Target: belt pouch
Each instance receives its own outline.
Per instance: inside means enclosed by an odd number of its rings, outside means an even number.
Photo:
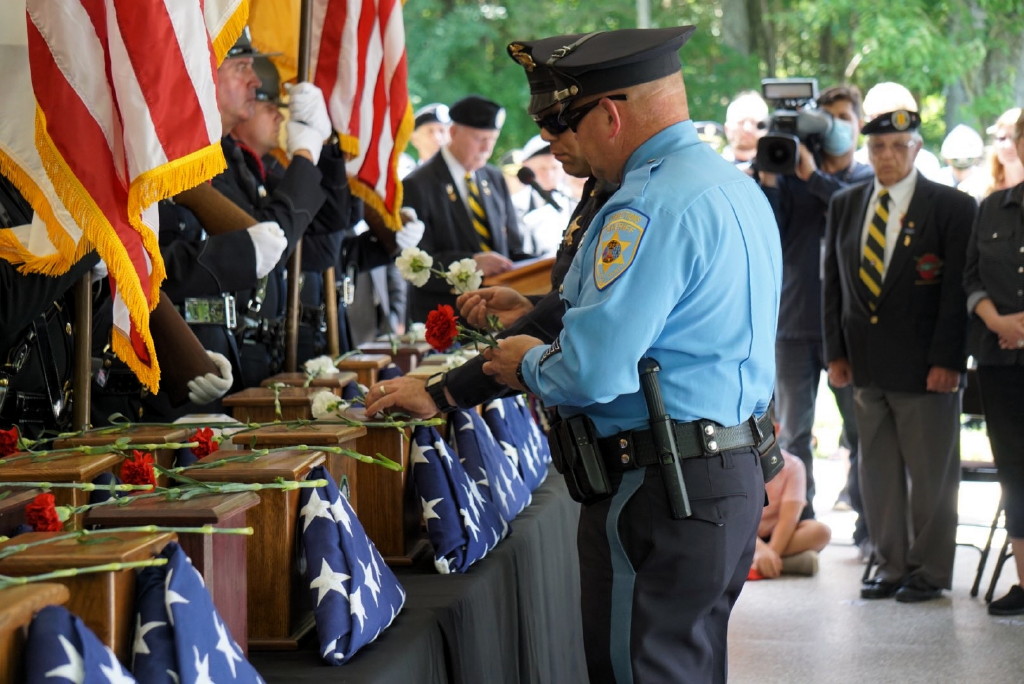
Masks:
[[[606,467],[598,447],[596,434],[593,423],[589,418],[583,415],[578,415],[558,422],[552,427],[550,445],[555,466],[564,477],[571,497],[580,503],[591,504],[606,498],[612,494]]]

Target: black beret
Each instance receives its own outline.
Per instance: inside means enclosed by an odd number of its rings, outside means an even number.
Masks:
[[[507,46],[507,51],[511,58],[524,68],[529,84],[531,96],[527,111],[531,116],[539,114],[557,103],[555,96],[556,86],[554,75],[545,64],[554,50],[562,46],[572,44],[585,34],[570,34],[529,41],[514,41]]]
[[[417,110],[414,114],[414,129],[429,123],[436,123],[447,124],[451,123],[448,106],[440,103],[431,103]]]
[[[569,44],[556,48],[546,63],[554,73],[557,88],[556,99],[561,100],[573,99],[637,85],[659,79],[679,71],[682,66],[677,52],[687,41],[695,30],[693,25],[677,27],[652,29],[627,29],[586,35]]]
[[[277,105],[282,105],[280,95],[280,80],[278,71],[272,62],[265,56],[254,57],[253,64],[253,68],[262,84],[256,89],[255,96],[258,101],[270,102]]]
[[[861,133],[868,135],[892,133],[909,132],[917,130],[921,123],[920,115],[916,112],[905,110],[898,110],[881,114],[862,127]]]
[[[505,110],[499,104],[477,95],[470,95],[454,103],[450,108],[449,112],[452,122],[473,128],[493,130],[500,129],[505,121]]]

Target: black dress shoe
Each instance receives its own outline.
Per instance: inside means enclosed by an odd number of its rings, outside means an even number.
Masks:
[[[1024,589],[1019,585],[1014,585],[1005,596],[990,603],[988,607],[988,611],[989,615],[1004,616],[1020,615],[1024,614]]]
[[[897,601],[907,603],[914,603],[927,601],[940,598],[942,594],[941,588],[935,587],[923,579],[917,576],[912,576],[895,592],[895,597]]]
[[[862,599],[885,599],[896,595],[900,587],[899,583],[890,581],[879,577],[875,577],[863,583],[860,594]]]

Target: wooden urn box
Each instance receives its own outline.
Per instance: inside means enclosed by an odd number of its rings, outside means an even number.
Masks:
[[[364,353],[350,355],[343,358],[336,364],[340,370],[355,372],[359,383],[367,387],[371,386],[378,381],[379,372],[391,363],[391,356],[384,354],[369,354]]]
[[[68,610],[79,616],[101,641],[110,647],[122,662],[130,662],[131,640],[135,624],[135,591],[136,569],[126,569],[112,572],[92,573],[54,580],[68,588],[70,595],[67,605]],[[88,543],[67,539],[29,548],[0,560],[0,574],[15,576],[35,575],[67,568],[79,568],[110,563],[123,563],[150,559],[176,538],[173,533],[137,533],[123,532],[104,539],[90,539]],[[60,535],[54,532],[35,532],[19,535],[16,539],[0,543],[0,550],[9,545],[21,544]]]
[[[285,387],[276,389],[268,387],[251,387],[227,396],[223,400],[223,406],[229,407],[234,418],[245,423],[267,423],[296,420],[312,419],[311,397],[323,389],[319,387]],[[280,415],[277,414],[277,404],[280,404]]]
[[[299,516],[299,490],[266,489],[257,492],[261,502],[247,512],[247,524],[255,529],[247,545],[247,579],[248,645],[251,650],[293,650],[297,648],[299,639],[315,625],[308,586],[299,566],[296,540]],[[186,474],[193,479],[206,482],[273,483],[279,479],[290,481],[303,481],[312,468],[325,463],[326,455],[321,451],[290,450],[264,454],[249,462],[232,462],[208,469],[189,469]],[[223,457],[215,453],[200,460],[200,464],[215,461]],[[244,451],[234,451],[231,456],[243,455]]]
[[[210,525],[216,528],[241,528],[247,526],[247,511],[260,503],[260,498],[256,492],[239,492],[228,494],[208,494],[180,500],[167,500],[163,498],[147,498],[135,500],[124,506],[106,506],[93,509],[86,514],[86,524],[104,527],[122,527],[152,524],[167,527],[198,527]],[[246,568],[248,536],[233,534],[178,533],[178,542],[196,569],[200,573],[216,607],[232,635],[244,653],[248,653],[247,638],[247,581]]]
[[[103,472],[116,472],[123,459],[121,455],[115,453],[93,454],[84,454],[77,451],[38,457],[37,461],[26,457],[0,465],[0,482],[16,482],[89,483]],[[75,488],[56,487],[51,490],[56,506],[81,506],[88,503],[90,492]],[[76,528],[81,527],[81,516],[77,516],[73,523]],[[18,452],[11,455],[9,459],[21,456],[26,452]]]
[[[24,648],[27,628],[38,611],[47,606],[65,604],[69,597],[69,591],[64,585],[55,583],[33,583],[0,590],[0,684],[20,684],[26,681],[23,669]]]
[[[114,444],[118,439],[128,438],[132,444],[151,444],[184,443],[195,430],[186,427],[139,424],[115,431],[108,428],[84,434],[57,440],[53,443],[55,448],[68,448],[80,446],[104,446]],[[159,449],[150,450],[153,455],[155,462],[162,467],[168,469],[173,468],[177,450],[169,448]],[[167,486],[167,476],[158,476],[157,481],[158,486]],[[119,475],[119,466],[114,472]]]
[[[292,387],[303,387],[307,386],[320,390],[327,389],[334,392],[340,396],[343,388],[358,377],[354,371],[340,371],[329,375],[323,375],[310,379],[306,373],[300,372],[283,372],[269,377],[260,382],[262,387],[267,387],[277,384]]]
[[[381,340],[359,344],[359,350],[365,354],[390,355],[396,365],[405,373],[417,367],[425,355],[429,354],[433,348],[425,341],[411,342],[398,342],[395,346],[388,340]]]

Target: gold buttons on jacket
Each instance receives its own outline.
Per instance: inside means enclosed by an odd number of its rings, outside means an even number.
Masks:
[[[872,315],[869,320],[871,324],[877,324],[879,319],[877,315]]]

